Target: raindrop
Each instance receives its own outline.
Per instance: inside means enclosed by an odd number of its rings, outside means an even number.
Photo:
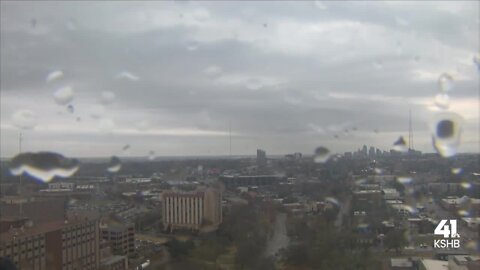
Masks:
[[[81,117],[77,117],[76,120],[77,122],[81,122]]]
[[[383,67],[383,61],[375,61],[374,63],[374,67],[377,69],[382,69]]]
[[[114,129],[115,125],[114,121],[112,119],[106,118],[104,118],[100,120],[98,126],[99,130],[105,132],[110,132]]]
[[[98,119],[104,116],[105,112],[105,107],[103,105],[99,104],[95,104],[89,109],[89,113],[92,118],[97,119]]]
[[[396,152],[406,153],[408,150],[405,140],[402,135],[393,143],[393,150],[398,151]]]
[[[430,125],[430,131],[432,135],[432,139],[433,145],[436,150],[441,156],[446,157],[451,157],[455,155],[460,142],[461,127],[463,122],[462,118],[458,114],[451,112],[446,112],[435,115],[433,120]]]
[[[204,73],[209,76],[216,76],[222,73],[222,69],[220,67],[216,66],[210,66],[204,70]]]
[[[322,10],[326,10],[327,8],[327,7],[323,2],[323,1],[316,0],[318,1],[314,1],[314,5],[319,9]]]
[[[132,147],[128,144],[127,144],[122,147],[122,151],[124,154],[128,153],[128,150]]]
[[[374,129],[373,132],[375,133],[379,133],[379,130],[378,129]]]
[[[265,22],[263,25],[264,28],[267,28],[268,26],[267,22],[266,24]]]
[[[116,94],[110,91],[103,91],[101,94],[100,102],[105,105],[111,104],[114,100],[116,96],[114,95]]]
[[[148,155],[148,159],[151,161],[153,161],[156,157],[156,155],[154,151],[152,150],[153,151],[149,151]]]
[[[190,42],[186,45],[186,49],[189,51],[194,51],[198,50],[198,46],[199,47],[197,42]]]
[[[472,61],[473,59],[474,64],[476,65],[478,70],[480,71],[480,54],[478,53],[474,55]]]
[[[30,22],[31,27],[34,28],[36,27],[37,21],[35,18],[32,18]]]
[[[79,169],[79,160],[67,158],[60,154],[52,152],[45,152],[31,153],[22,153],[13,158],[10,164],[10,172],[14,175],[21,175],[25,173],[46,183],[56,177],[66,178],[72,176]]]
[[[59,105],[65,105],[69,103],[73,100],[74,96],[74,92],[72,87],[70,86],[65,86],[67,87],[63,87],[54,92],[53,97],[55,102]]]
[[[415,62],[419,62],[421,59],[421,57],[417,55],[416,56],[415,55],[413,59]]]
[[[339,202],[336,198],[332,197],[327,197],[326,196],[325,201],[337,206],[339,206],[340,203]]]
[[[145,131],[149,129],[150,124],[149,121],[145,120],[143,120],[141,121],[136,123],[135,125],[137,129],[137,130],[141,131]]]
[[[453,87],[454,80],[452,76],[450,74],[446,73],[443,73],[439,76],[438,81],[439,87],[441,92],[444,93],[451,91]]]
[[[137,76],[127,71],[125,71],[118,73],[116,76],[117,79],[126,79],[132,81],[138,81],[140,78]]]
[[[407,185],[405,184],[410,184],[413,180],[413,178],[404,176],[399,176],[401,177],[397,177],[397,181],[402,184]]]
[[[462,172],[462,168],[452,168],[451,170],[452,174],[458,175],[459,174]]]
[[[327,161],[329,159],[330,155],[330,150],[322,146],[315,148],[314,158],[314,162],[317,163],[323,163]]]
[[[32,111],[28,110],[16,110],[12,116],[12,120],[13,124],[19,128],[24,129],[30,129],[34,127],[37,123],[37,119],[35,114]]]
[[[70,114],[74,113],[74,106],[70,104],[65,108],[67,108],[67,112],[72,113]]]
[[[462,188],[466,189],[470,189],[472,186],[472,184],[468,182],[463,182],[460,184]]]
[[[107,170],[108,172],[113,173],[119,172],[122,166],[121,161],[118,157],[114,156],[112,156],[108,164]]]
[[[62,70],[57,70],[52,72],[47,75],[46,82],[50,82],[63,78],[64,74]]]
[[[434,101],[436,106],[440,109],[445,110],[449,108],[450,103],[450,99],[448,95],[446,94],[442,93],[436,95]]]
[[[257,78],[251,78],[247,80],[246,84],[246,88],[252,90],[257,90],[263,87],[263,85],[261,81]]]
[[[77,25],[75,21],[71,19],[67,22],[66,26],[68,30],[73,31],[77,29]]]
[[[339,139],[339,135],[335,134],[334,137],[335,139]]]
[[[352,129],[353,131],[357,131],[357,127],[353,127]]]

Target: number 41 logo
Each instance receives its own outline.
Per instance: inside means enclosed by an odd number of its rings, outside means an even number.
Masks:
[[[435,229],[434,232],[435,235],[443,235],[445,239],[446,238],[457,238],[461,236],[457,233],[457,220],[441,220],[440,222]],[[447,223],[449,221],[450,225],[446,225]]]

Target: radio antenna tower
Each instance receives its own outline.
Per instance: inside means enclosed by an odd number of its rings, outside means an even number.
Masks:
[[[413,132],[412,121],[411,112],[411,108],[409,111],[409,135],[408,148],[413,150],[414,149]]]

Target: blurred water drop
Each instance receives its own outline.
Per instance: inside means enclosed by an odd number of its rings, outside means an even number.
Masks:
[[[443,73],[439,76],[438,80],[439,88],[442,93],[446,93],[452,90],[454,81],[453,77],[449,74],[447,73]]]
[[[99,104],[96,104],[89,108],[89,113],[92,118],[97,119],[98,119],[104,116],[105,112],[105,107],[103,105]]]
[[[64,74],[62,70],[57,70],[52,72],[47,75],[46,82],[50,82],[63,78]]]
[[[70,104],[66,107],[67,111],[67,112],[72,113],[70,114],[74,113],[74,106]]]
[[[267,28],[268,26],[267,22],[266,24],[265,22],[263,25],[264,28]]]
[[[335,139],[339,139],[339,135],[335,134],[334,137]]]
[[[450,97],[446,94],[442,93],[436,95],[434,101],[435,105],[440,109],[445,110],[449,108],[450,102]]]
[[[374,67],[377,69],[382,69],[383,67],[383,61],[375,61],[374,63]]]
[[[77,117],[76,120],[77,122],[81,122],[81,117]]]
[[[216,66],[210,66],[208,67],[204,70],[204,72],[205,74],[212,77],[215,76],[216,76],[222,73],[222,69],[220,67]]]
[[[77,24],[74,20],[70,19],[66,24],[67,29],[71,31],[73,31],[77,29]]]
[[[35,28],[37,23],[37,20],[34,18],[33,17],[30,21],[30,24],[32,28]]]
[[[263,85],[259,78],[251,78],[247,80],[246,84],[246,88],[252,90],[257,90],[263,87]]]
[[[375,173],[378,174],[383,174],[383,170],[379,168],[374,168]]]
[[[373,132],[378,134],[379,132],[379,130],[378,129],[374,129]]]
[[[124,79],[132,81],[138,81],[140,78],[134,74],[127,71],[125,71],[118,73],[116,76],[117,79]]]
[[[461,187],[465,189],[470,189],[472,186],[472,184],[468,182],[464,182],[460,183]]]
[[[430,124],[430,131],[432,135],[432,142],[434,147],[439,154],[444,157],[451,157],[456,155],[458,147],[460,143],[460,138],[463,120],[462,117],[455,113],[451,112],[447,112],[436,114]]]
[[[149,151],[148,155],[148,159],[151,161],[153,161],[156,157],[155,153],[152,149],[152,151]]]
[[[393,144],[393,150],[394,150],[398,152],[405,153],[408,151],[408,148],[404,138],[402,137],[404,136],[400,136]]]
[[[199,47],[197,42],[189,42],[188,44],[187,42],[186,49],[189,51],[196,51],[198,48]]]
[[[104,118],[100,120],[98,126],[99,130],[103,132],[110,132],[114,129],[115,125],[114,121],[112,119],[106,118]]]
[[[419,62],[421,59],[421,57],[417,55],[416,56],[415,55],[413,59],[415,62]]]
[[[330,149],[329,151],[326,147],[320,146],[315,149],[314,156],[314,162],[317,163],[323,163],[327,161],[329,159],[330,155]]]
[[[149,129],[150,125],[149,121],[145,120],[141,120],[143,121],[140,121],[136,123],[135,124],[136,128],[140,131],[145,131]]]
[[[127,154],[129,150],[131,147],[129,144],[127,144],[123,146],[122,149],[123,154]]]
[[[480,71],[480,53],[478,53],[474,55],[472,61],[473,59],[473,62],[476,66],[479,71]]]
[[[54,92],[53,97],[55,102],[59,105],[65,105],[71,102],[74,98],[74,92],[72,87],[70,86],[65,86],[67,87],[63,87]]]
[[[397,181],[402,184],[406,185],[412,183],[413,179],[413,178],[405,176],[399,176],[398,178],[397,176]]]
[[[314,4],[318,9],[322,10],[326,10],[327,8],[327,7],[324,3],[323,1],[316,0],[315,2],[314,0]]]
[[[14,175],[21,175],[25,173],[32,177],[47,183],[55,177],[59,177],[64,178],[72,176],[79,169],[79,160],[67,158],[60,154],[52,152],[45,152],[31,153],[22,153],[14,157],[10,163],[10,172]]]
[[[108,164],[107,171],[111,173],[115,173],[119,172],[122,166],[121,160],[117,157],[116,156],[112,156]]]
[[[459,174],[462,172],[462,168],[452,168],[451,170],[452,174],[458,175]]]
[[[332,197],[327,197],[326,196],[325,201],[330,203],[336,206],[339,206],[340,204],[338,200],[336,198]]]
[[[459,211],[458,209],[458,213],[457,211],[458,215],[459,215],[463,217],[467,217],[471,215],[470,214],[467,210],[460,209]]]
[[[116,94],[110,91],[103,91],[101,94],[100,102],[105,105],[111,104],[114,100],[116,96],[114,95]]]
[[[17,127],[23,129],[30,129],[36,126],[37,122],[37,118],[34,112],[33,112],[29,110],[18,110],[13,113],[12,118],[12,123]]]

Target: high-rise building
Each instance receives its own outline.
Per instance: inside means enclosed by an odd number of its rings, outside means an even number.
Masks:
[[[199,230],[204,225],[210,225],[217,226],[222,222],[221,196],[221,192],[212,188],[208,188],[208,189],[190,192],[174,191],[164,192],[163,195],[162,215],[163,219],[163,225],[165,230],[186,229]]]
[[[363,145],[361,152],[363,157],[367,157],[367,153],[368,155],[367,150],[367,146],[365,145]]]
[[[260,168],[264,168],[265,167],[267,162],[266,153],[264,150],[258,149],[257,150],[257,158],[256,162],[258,167]]]
[[[102,219],[99,224],[100,232],[100,238],[108,242],[114,254],[119,255],[123,255],[128,256],[132,255],[135,251],[135,230],[133,224],[126,224],[110,220]]]
[[[30,220],[26,220],[21,225],[17,223],[17,227],[12,226],[8,231],[0,234],[0,257],[9,259],[19,269],[45,270],[54,269],[60,269],[64,270],[77,269],[98,269],[99,263],[98,243],[99,239],[98,226],[97,218],[93,216],[74,216],[63,221],[57,220],[40,224],[35,224]]]
[[[375,150],[376,149],[372,146],[370,146],[368,153],[368,157],[370,158],[374,158],[376,153]]]

